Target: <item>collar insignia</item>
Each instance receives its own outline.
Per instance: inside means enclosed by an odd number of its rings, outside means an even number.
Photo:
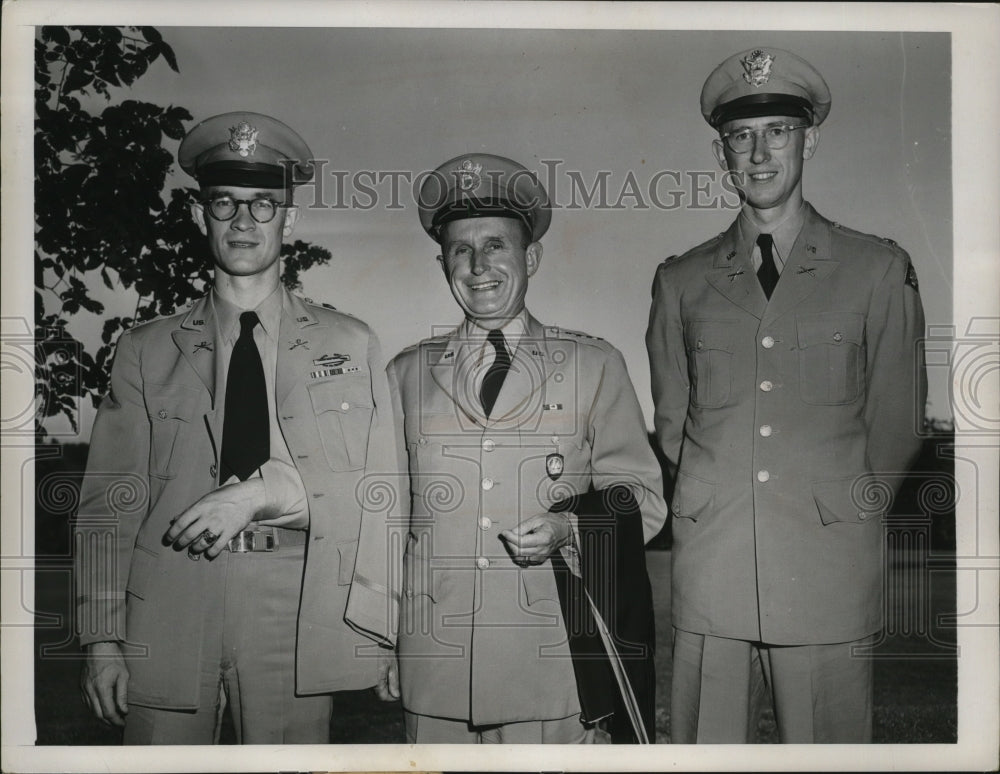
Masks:
[[[201,341],[195,345],[194,353],[200,350],[204,350],[209,352],[213,352],[213,347],[211,343],[207,341]]]

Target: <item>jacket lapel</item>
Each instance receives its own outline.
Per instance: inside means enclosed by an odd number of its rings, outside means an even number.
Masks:
[[[449,401],[460,409],[469,419],[482,426],[486,426],[487,420],[473,386],[473,376],[477,351],[481,343],[462,339],[459,333],[461,325],[445,337],[443,348],[428,351],[430,371],[434,381]],[[424,410],[431,410],[429,406],[423,405]]]
[[[215,351],[218,346],[213,308],[207,295],[197,301],[172,333],[174,344],[205,386],[211,396],[213,409],[216,407],[216,359]]]
[[[810,206],[806,204],[807,210],[806,219],[781,272],[780,279],[766,308],[761,324],[767,325],[796,307],[803,299],[824,285],[823,281],[840,265],[831,255],[829,226]]]
[[[318,320],[311,310],[302,300],[282,289],[283,296],[282,311],[277,347],[277,364],[275,382],[275,396],[276,406],[280,408],[295,386],[305,384],[308,371],[313,368],[312,360],[328,353],[318,351],[318,339],[329,327]]]
[[[761,319],[768,302],[753,269],[750,250],[741,250],[738,239],[739,229],[738,220],[733,222],[716,248],[712,269],[706,275],[706,279],[713,287],[730,301],[756,317]]]

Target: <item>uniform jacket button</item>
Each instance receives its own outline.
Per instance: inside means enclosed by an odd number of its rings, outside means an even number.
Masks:
[[[490,561],[486,556],[481,556],[477,558],[476,563],[477,567],[482,570],[488,569],[490,565]]]
[[[842,341],[843,337],[842,333],[839,332],[835,332],[833,336],[833,340],[837,342],[838,342]]]
[[[494,487],[495,483],[493,479],[487,477],[482,479],[481,485],[483,490],[488,491]]]
[[[760,470],[757,474],[757,480],[762,483],[764,483],[768,481],[770,477],[769,471],[765,470]]]
[[[162,409],[161,409],[157,412],[157,416],[161,419],[165,419],[167,418],[167,414],[166,410]]]
[[[492,452],[495,448],[495,442],[491,439],[485,439],[482,443],[482,449],[487,452]]]
[[[764,348],[769,349],[773,347],[775,342],[774,338],[770,336],[764,336],[761,342]]]

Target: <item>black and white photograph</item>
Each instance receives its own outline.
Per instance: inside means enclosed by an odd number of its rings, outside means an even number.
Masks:
[[[1000,278],[997,7],[988,5],[501,2],[76,3],[23,0],[3,6],[2,138],[3,770],[16,771],[995,769],[998,755],[998,451],[1000,443]]]

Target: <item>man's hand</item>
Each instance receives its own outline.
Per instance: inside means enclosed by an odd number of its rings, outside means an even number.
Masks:
[[[190,554],[195,555],[203,553],[209,558],[217,556],[232,538],[246,527],[266,505],[266,492],[262,478],[253,478],[245,481],[226,485],[206,495],[175,519],[164,537],[165,543],[172,544],[177,551],[187,547]]]
[[[503,540],[515,563],[524,566],[541,564],[557,551],[571,541],[572,533],[570,522],[566,514],[545,512],[534,516],[520,523],[516,528],[502,531],[498,536]]]
[[[399,699],[400,693],[398,671],[398,664],[394,650],[386,648],[380,649],[378,665],[378,678],[375,688],[376,695],[382,701],[394,701]]]
[[[86,659],[81,673],[80,684],[84,702],[99,720],[107,724],[121,727],[125,725],[124,715],[128,714],[127,691],[129,675],[120,647],[117,642],[97,642],[87,646]]]

